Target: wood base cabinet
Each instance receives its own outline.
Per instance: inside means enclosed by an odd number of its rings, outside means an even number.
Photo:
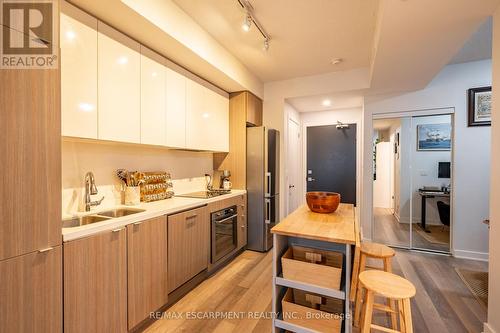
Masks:
[[[167,281],[167,218],[164,216],[132,224],[127,226],[128,259],[128,326],[129,330],[140,324],[143,320],[149,318],[150,313],[157,310],[167,303],[168,298]]]
[[[5,260],[0,261],[0,332],[26,332],[49,333],[62,332],[62,250],[59,246],[44,252],[35,252]]]
[[[246,246],[247,244],[247,196],[243,195],[237,198],[238,206],[238,244],[237,248],[238,250]]]
[[[169,216],[168,219],[168,287],[169,293],[183,284],[208,267],[209,255],[210,221],[207,207],[200,208]]]
[[[108,232],[104,232],[93,236],[64,243],[64,333],[80,332],[85,333],[92,332],[96,333],[103,332],[127,332],[127,250],[126,227]]]

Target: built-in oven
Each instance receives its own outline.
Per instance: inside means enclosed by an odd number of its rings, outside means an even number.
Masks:
[[[227,208],[211,213],[211,264],[215,263],[234,250],[237,246],[237,225],[238,215],[236,206],[232,206]]]

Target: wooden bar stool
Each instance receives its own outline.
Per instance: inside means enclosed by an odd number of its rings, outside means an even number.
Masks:
[[[410,300],[415,295],[416,290],[413,284],[409,281],[397,275],[379,270],[369,270],[362,272],[359,276],[359,283],[366,291],[363,304],[363,315],[361,321],[361,333],[369,333],[372,328],[381,331],[390,332],[413,333]],[[400,325],[400,330],[397,329],[397,323],[392,322],[392,329],[372,324],[372,319],[373,309],[375,309],[396,314],[399,313]],[[398,302],[398,310],[389,306],[374,303],[375,294]]]
[[[362,242],[360,248],[359,266],[357,270],[359,275],[366,270],[366,258],[379,259],[383,261],[383,269],[385,272],[392,273],[392,259],[395,255],[395,251],[391,248],[383,244],[367,242]],[[356,298],[355,305],[355,311],[354,326],[358,328],[361,311],[362,290],[359,286],[359,279],[354,276],[353,279],[353,285],[352,287],[355,291],[356,295],[352,295]],[[397,318],[396,313],[391,313],[391,321],[394,327],[396,326]],[[388,304],[391,308],[395,309],[395,301],[388,298]],[[353,272],[357,272],[355,268]]]

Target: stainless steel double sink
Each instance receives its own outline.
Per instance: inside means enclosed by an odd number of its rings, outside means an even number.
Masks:
[[[126,208],[119,208],[115,209],[101,212],[95,214],[78,217],[74,217],[70,219],[66,219],[62,221],[62,228],[68,228],[81,226],[91,224],[116,218],[130,215],[146,211],[144,209]]]

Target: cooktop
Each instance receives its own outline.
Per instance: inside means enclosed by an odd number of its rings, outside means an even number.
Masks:
[[[195,198],[207,199],[215,197],[222,195],[231,193],[231,191],[229,190],[213,190],[211,191],[203,191],[193,192],[179,195],[175,195],[178,197]]]

